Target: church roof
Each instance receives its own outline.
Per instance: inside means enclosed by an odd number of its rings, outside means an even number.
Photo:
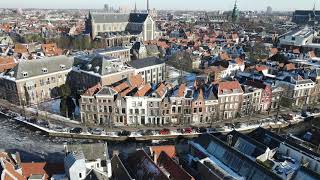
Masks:
[[[114,13],[91,13],[90,15],[92,19],[95,23],[127,23],[125,22],[134,23],[144,23],[148,16],[148,14],[144,13],[132,13],[128,14]]]

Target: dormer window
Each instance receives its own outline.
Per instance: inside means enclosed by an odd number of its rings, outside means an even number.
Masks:
[[[23,77],[28,77],[28,72],[22,72]]]
[[[48,73],[48,69],[46,68],[42,68],[42,72],[44,73]]]
[[[65,65],[61,64],[60,65],[60,69],[64,70],[65,69]]]

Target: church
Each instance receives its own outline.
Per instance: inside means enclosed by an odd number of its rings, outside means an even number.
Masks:
[[[136,40],[144,41],[153,40],[155,39],[155,30],[156,28],[154,20],[150,14],[149,5],[149,0],[148,0],[147,7],[147,12],[138,12],[136,7],[134,11],[128,14],[124,13],[112,13],[90,12],[86,21],[86,31],[91,34],[92,39],[99,37],[109,39],[114,41],[110,41],[110,46],[115,46],[125,41],[129,41],[133,38]]]

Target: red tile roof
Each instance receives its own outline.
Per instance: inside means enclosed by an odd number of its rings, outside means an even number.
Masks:
[[[157,160],[157,164],[160,168],[164,168],[170,175],[170,179],[177,180],[194,180],[194,178],[189,174],[181,167],[174,161],[164,152],[161,152],[161,153],[158,159]]]
[[[221,60],[231,60],[231,59],[229,55],[230,54],[228,54],[225,52],[221,52],[219,55]]]
[[[256,68],[256,70],[260,72],[261,71],[268,70],[268,67],[266,66],[260,65],[262,66],[257,65]]]
[[[102,89],[100,88],[102,88],[100,84],[98,84],[94,86],[89,88],[85,91],[84,95],[88,96],[92,96],[100,90]]]
[[[141,75],[139,74],[131,76],[128,78],[128,80],[129,84],[134,87],[139,87],[144,84],[144,81]]]
[[[22,173],[25,178],[29,178],[32,175],[45,175],[45,179],[49,179],[52,175],[64,173],[64,168],[63,164],[49,164],[45,162],[41,162],[39,163],[21,163]]]
[[[288,71],[294,70],[295,69],[295,65],[292,63],[287,64],[285,65],[285,69]]]
[[[155,92],[161,97],[165,94],[166,86],[162,83],[161,83],[158,88],[157,88]]]
[[[243,65],[244,64],[244,60],[242,60],[242,59],[238,57],[238,58],[235,59],[235,62],[239,65]]]
[[[46,56],[58,56],[62,54],[62,50],[59,48],[58,48],[56,43],[53,43],[49,44],[42,44],[42,50]]]
[[[228,81],[226,82],[220,82],[219,85],[219,93],[222,94],[224,92],[229,92],[234,93],[232,92],[238,91],[239,93],[243,92],[243,91],[239,82],[237,81]]]
[[[278,49],[276,48],[271,48],[270,50],[272,55],[274,55],[278,53]]]
[[[16,53],[21,53],[19,54],[28,53],[28,50],[26,46],[21,44],[15,44],[14,51]]]
[[[3,72],[4,72],[11,69],[16,66],[17,63],[15,62],[14,58],[10,56],[5,56],[7,57],[0,57],[0,73]]]
[[[300,50],[298,49],[293,49],[293,53],[296,54],[300,54]]]
[[[137,87],[130,87],[124,90],[124,91],[119,94],[123,97],[127,96],[128,92],[129,93]]]
[[[115,87],[112,88],[119,93],[123,91],[128,88],[129,88],[129,86],[127,82],[124,82]]]
[[[178,91],[178,95],[176,96],[180,97],[184,97],[184,94],[186,89],[186,85],[185,84],[181,84]]]
[[[166,152],[167,155],[171,158],[175,157],[176,156],[176,152],[175,147],[174,145],[164,145],[162,146],[151,146],[150,149],[151,153],[156,154],[156,155],[158,158],[161,152]]]
[[[140,89],[138,91],[135,95],[135,96],[142,97],[146,95],[146,93],[150,91],[151,89],[151,88],[150,84],[148,84],[144,86]]]
[[[8,161],[7,160],[3,160],[4,166],[5,175],[4,180],[12,180],[10,179],[19,180],[24,180],[27,178],[24,178],[22,174],[18,173],[13,165],[14,164],[12,164]]]
[[[309,51],[309,55],[311,59],[312,58],[316,57],[315,52],[313,51]]]

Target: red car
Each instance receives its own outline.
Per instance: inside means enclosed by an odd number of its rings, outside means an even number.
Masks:
[[[188,133],[188,134],[192,133],[192,128],[185,128],[184,131],[184,133]]]
[[[162,131],[161,129],[159,133],[162,135],[169,135],[170,134],[170,130],[168,129],[163,129]]]

